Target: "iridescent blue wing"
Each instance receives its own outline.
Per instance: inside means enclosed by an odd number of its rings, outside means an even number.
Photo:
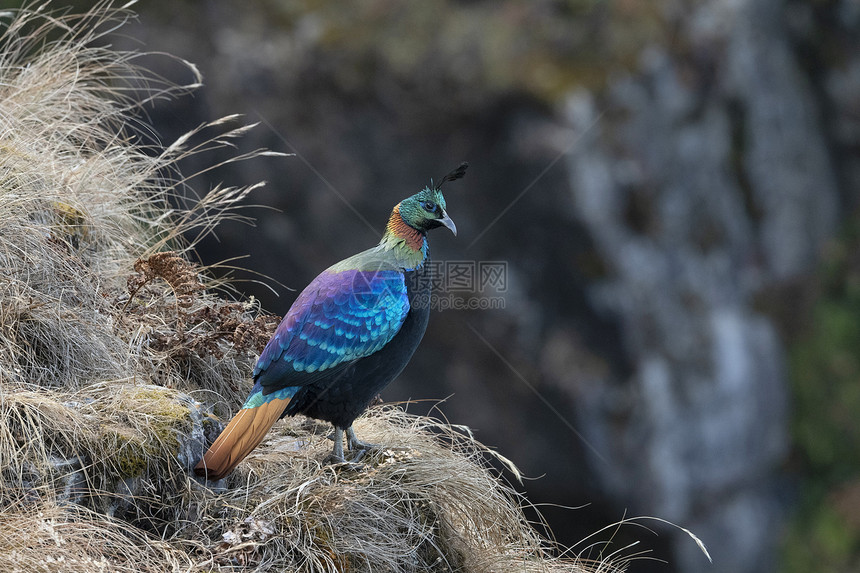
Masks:
[[[333,271],[329,269],[318,276],[298,297],[280,324],[258,360],[253,375],[265,389],[304,385],[319,374],[344,366],[376,352],[386,345],[399,331],[410,309],[404,275],[397,269]]]

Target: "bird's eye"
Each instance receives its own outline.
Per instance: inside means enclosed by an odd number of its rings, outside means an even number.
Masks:
[[[425,210],[432,213],[436,210],[437,206],[434,202],[430,201],[424,201],[422,205]]]

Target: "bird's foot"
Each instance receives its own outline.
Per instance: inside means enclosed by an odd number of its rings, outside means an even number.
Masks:
[[[364,465],[357,462],[363,457],[363,452],[359,455],[353,456],[353,459],[349,461],[345,459],[343,448],[343,430],[336,427],[334,433],[330,438],[334,440],[334,447],[332,452],[324,459],[324,463],[334,465],[340,468],[355,471],[363,469]],[[353,442],[349,441],[350,447]]]
[[[323,459],[323,464],[346,464],[347,460],[341,455],[337,455],[336,453],[331,453]]]
[[[346,429],[348,449],[355,453],[353,460],[354,462],[362,458],[369,452],[383,449],[384,448],[380,445],[364,442],[358,439],[352,427]]]
[[[365,457],[372,448],[368,448],[352,449],[353,455],[351,462],[354,463],[358,463],[365,458]]]
[[[360,457],[356,457],[348,461],[344,457],[336,455],[333,453],[326,457],[323,461],[324,464],[328,464],[337,467],[335,468],[351,471],[359,471],[365,469],[365,464],[357,463]]]
[[[343,466],[349,466],[352,462],[345,459],[345,457],[337,455],[333,453],[327,456],[323,461],[324,464]]]
[[[362,452],[377,451],[385,448],[381,445],[359,441],[354,442],[350,441],[348,444],[348,450],[355,452]]]
[[[367,454],[372,452],[382,450],[382,446],[361,441],[356,437],[355,433],[351,427],[346,429],[347,447],[352,455],[351,460],[347,460],[344,455],[342,439],[342,430],[336,427],[334,432],[330,437],[334,442],[334,448],[331,454],[325,458],[324,463],[336,465],[355,470],[363,468],[364,464],[358,462],[364,459]]]

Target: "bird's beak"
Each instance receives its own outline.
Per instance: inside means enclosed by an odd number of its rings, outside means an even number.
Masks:
[[[444,226],[450,230],[456,237],[457,231],[456,226],[452,220],[447,214],[448,213],[443,213],[444,216],[440,219],[436,220],[439,224]]]

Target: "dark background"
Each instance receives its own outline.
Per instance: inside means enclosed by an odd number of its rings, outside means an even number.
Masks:
[[[434,312],[423,344],[403,375],[382,394],[386,401],[416,400],[408,410],[433,413],[474,429],[478,438],[515,462],[529,478],[523,486],[561,543],[584,551],[587,535],[626,516],[651,515],[692,529],[712,550],[712,566],[678,530],[645,521],[659,536],[629,525],[621,529],[608,553],[638,539],[650,559],[634,560],[629,571],[852,571],[860,558],[860,470],[856,453],[860,440],[856,311],[860,310],[855,207],[860,173],[860,10],[852,0],[467,1],[342,3],[333,1],[175,2],[152,0],[134,6],[140,18],[112,41],[122,48],[171,54],[197,64],[205,85],[192,94],[147,110],[162,143],[200,124],[234,112],[259,125],[240,144],[240,152],[262,147],[297,155],[231,164],[189,181],[199,194],[215,186],[268,182],[247,201],[276,210],[248,208],[256,227],[225,223],[198,251],[204,264],[228,261],[272,278],[235,271],[240,296],[256,296],[271,313],[284,314],[299,290],[328,265],[376,243],[393,204],[467,160],[471,165],[465,180],[446,186],[446,198],[460,236],[434,231],[429,240],[436,261],[505,262],[505,290],[442,291],[462,301],[501,297],[504,309]],[[175,82],[192,80],[180,63],[156,55],[142,62]],[[188,175],[236,153],[228,150],[192,157],[181,168]]]

